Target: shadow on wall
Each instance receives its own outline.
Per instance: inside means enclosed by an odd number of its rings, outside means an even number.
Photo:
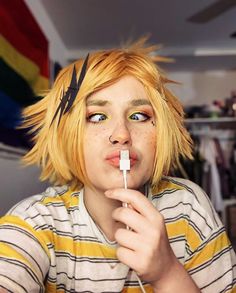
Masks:
[[[36,167],[26,167],[22,166],[20,160],[13,157],[5,157],[1,155],[0,158],[0,216],[2,216],[14,205],[23,199],[32,195],[37,194],[43,192],[47,188],[49,184],[39,181],[40,170]]]

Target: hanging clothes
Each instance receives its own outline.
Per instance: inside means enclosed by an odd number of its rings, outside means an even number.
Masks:
[[[208,136],[202,136],[200,141],[200,145],[199,149],[200,153],[210,165],[210,194],[211,200],[216,210],[220,212],[223,210],[223,198],[221,190],[221,184],[220,175],[217,166],[217,159],[218,155],[215,143],[213,139]]]

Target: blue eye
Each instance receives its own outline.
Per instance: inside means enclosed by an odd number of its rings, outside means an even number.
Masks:
[[[142,121],[142,122],[146,121],[150,119],[150,116],[144,113],[138,112],[134,113],[129,116],[129,119],[138,121]]]
[[[95,123],[100,123],[98,122],[103,121],[107,119],[107,116],[105,114],[99,113],[94,113],[96,114],[92,114],[88,116],[87,120],[90,122]]]

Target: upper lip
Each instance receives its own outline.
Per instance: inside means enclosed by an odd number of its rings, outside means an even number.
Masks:
[[[107,155],[105,159],[107,160],[115,158],[120,158],[120,150],[117,150],[113,151]],[[134,151],[130,151],[129,149],[129,159],[136,160],[138,159],[137,155]]]

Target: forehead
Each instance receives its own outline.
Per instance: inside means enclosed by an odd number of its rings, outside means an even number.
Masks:
[[[127,102],[129,103],[130,101],[135,99],[142,100],[146,100],[147,103],[149,103],[149,98],[142,83],[139,80],[132,76],[125,76],[121,78],[118,81],[111,85],[92,94],[88,97],[87,101],[87,105],[91,105],[94,102],[98,100],[102,100],[110,102],[117,101],[117,100]]]

